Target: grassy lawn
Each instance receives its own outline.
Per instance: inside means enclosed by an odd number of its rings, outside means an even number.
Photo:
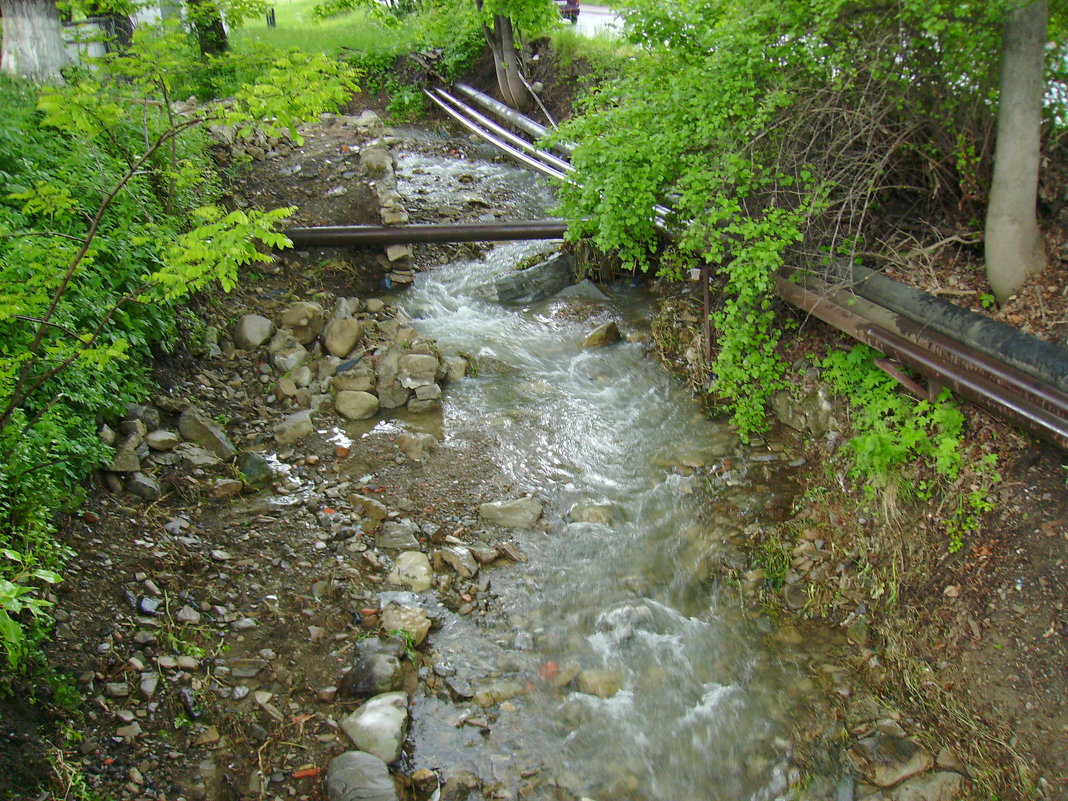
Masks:
[[[387,26],[366,11],[359,10],[322,20],[315,17],[312,10],[319,0],[277,0],[275,5],[276,27],[269,28],[263,16],[248,21],[238,30],[233,33],[232,39],[238,47],[260,45],[284,49],[296,47],[306,52],[319,52],[335,56],[347,48],[371,53],[402,49],[403,39],[412,38],[403,25]]]

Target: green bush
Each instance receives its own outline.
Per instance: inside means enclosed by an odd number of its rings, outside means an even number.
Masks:
[[[93,70],[74,71],[65,86],[36,88],[2,76],[0,82],[0,264],[0,640],[10,668],[19,667],[48,624],[41,586],[59,579],[55,572],[69,555],[53,538],[53,517],[76,501],[78,485],[90,470],[106,464],[111,455],[98,436],[99,420],[117,417],[127,403],[147,395],[152,349],[167,347],[175,329],[176,302],[213,282],[229,291],[242,265],[271,258],[260,249],[290,244],[273,229],[292,209],[226,211],[213,204],[219,188],[200,128],[209,123],[238,126],[240,135],[256,123],[270,134],[286,129],[298,139],[295,125],[341,104],[355,88],[349,69],[321,56],[276,53],[255,83],[239,86],[230,102],[177,114],[171,101],[198,69],[181,32],[139,33],[129,51],[102,59]]]
[[[897,482],[907,482],[907,488],[919,498],[929,501],[940,488],[947,490],[952,505],[944,519],[951,553],[960,549],[965,535],[978,530],[982,516],[993,509],[990,490],[1000,479],[995,469],[996,457],[992,454],[975,453],[978,449],[965,443],[964,416],[951,399],[949,390],[944,390],[938,401],[916,400],[902,392],[897,382],[874,364],[876,352],[861,343],[848,351],[834,350],[822,362],[824,378],[837,393],[848,401],[854,435],[849,444],[853,457],[851,473],[870,492]],[[919,474],[922,467],[929,468],[933,481]]]

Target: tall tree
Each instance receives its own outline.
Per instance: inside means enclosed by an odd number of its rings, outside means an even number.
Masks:
[[[559,20],[556,4],[551,0],[474,0],[481,18],[484,35],[493,55],[495,69],[502,100],[519,111],[527,111],[532,103],[532,98],[521,75],[521,67],[516,39],[520,28],[528,33],[540,31]]]
[[[1009,10],[1004,27],[1000,73],[1000,93],[994,171],[986,219],[986,270],[988,281],[999,300],[1004,301],[1018,290],[1029,274],[1041,271],[1045,266],[1045,252],[1037,221],[1037,192],[1039,171],[1041,114],[1044,92],[1044,56],[1049,13],[1047,0],[1032,0]]]
[[[498,13],[492,16],[492,27],[484,20],[482,24],[485,37],[492,54],[499,88],[505,103],[520,111],[527,111],[531,104],[531,98],[518,73],[520,68],[512,22],[506,14]],[[475,0],[480,13],[484,11],[484,0]]]
[[[0,68],[5,72],[39,81],[62,81],[60,71],[70,60],[63,38],[60,18],[54,0],[0,0],[0,11],[3,17],[3,41],[0,53]]]
[[[228,38],[219,6],[212,0],[188,0],[187,7],[190,20],[202,55],[209,56],[220,55],[228,49]]]

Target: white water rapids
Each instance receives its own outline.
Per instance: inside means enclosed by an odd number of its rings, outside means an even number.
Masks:
[[[650,303],[641,291],[620,288],[614,301],[596,306],[592,321],[573,313],[575,300],[509,307],[481,299],[479,290],[527,256],[551,247],[545,243],[512,243],[495,246],[485,258],[453,263],[421,275],[399,302],[420,332],[436,340],[444,352],[467,352],[486,368],[480,376],[449,385],[444,400],[444,432],[476,428],[496,444],[488,456],[510,483],[546,502],[547,531],[530,531],[519,538],[530,562],[489,571],[499,613],[464,617],[442,610],[443,627],[432,638],[432,656],[440,676],[475,689],[497,682],[519,682],[525,691],[485,711],[445,693],[415,697],[413,767],[470,772],[506,794],[475,791],[468,798],[576,798],[675,801],[763,801],[789,797],[785,770],[790,747],[783,724],[802,672],[796,651],[777,640],[771,625],[744,610],[735,590],[720,585],[709,567],[779,491],[771,481],[756,487],[746,471],[750,455],[724,423],[707,420],[682,386],[665,372],[638,342],[625,342],[592,351],[581,348],[582,338],[600,319],[637,317]],[[402,193],[426,204],[453,202],[460,192],[498,190],[515,198],[520,218],[552,206],[551,193],[526,173],[491,162],[450,162],[407,155],[398,165]],[[605,698],[551,680],[571,668],[608,685]],[[606,508],[606,522],[568,522],[567,511],[580,501]],[[710,480],[715,504],[694,487]],[[686,475],[685,464],[705,465],[696,475]],[[457,725],[470,718],[485,725]]]

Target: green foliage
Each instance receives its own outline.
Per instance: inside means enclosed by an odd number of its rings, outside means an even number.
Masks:
[[[0,577],[0,640],[5,650],[8,666],[15,668],[23,658],[26,645],[26,634],[24,624],[18,619],[26,613],[33,619],[40,620],[44,615],[44,611],[51,603],[39,597],[37,588],[31,582],[35,581],[50,584],[57,584],[61,578],[54,571],[32,567],[32,556],[7,548],[0,548],[0,558],[15,564],[14,573],[10,578]]]
[[[824,378],[836,392],[849,400],[853,427],[856,435],[850,442],[855,458],[852,474],[859,479],[884,485],[899,467],[916,459],[928,460],[939,475],[951,481],[957,478],[963,465],[961,449],[964,417],[950,400],[948,389],[937,402],[915,401],[901,392],[897,382],[874,364],[875,352],[861,343],[848,351],[833,350],[823,362]]]
[[[848,351],[833,350],[823,362],[824,378],[837,393],[849,401],[852,426],[856,435],[849,442],[855,460],[850,473],[870,490],[901,480],[906,466],[913,471],[920,465],[928,467],[945,489],[951,505],[945,524],[951,553],[959,550],[965,536],[978,530],[983,516],[994,508],[990,490],[1001,479],[996,470],[996,457],[988,453],[972,459],[964,442],[964,416],[950,400],[947,389],[936,402],[916,401],[901,392],[896,382],[874,364],[875,352],[861,343]],[[921,478],[910,485],[911,491],[925,501],[933,497],[936,487]]]
[[[386,107],[386,112],[392,120],[403,122],[413,122],[426,117],[426,97],[418,87],[408,86],[395,86],[390,93],[390,100]]]
[[[201,128],[208,124],[233,125],[241,136],[255,125],[268,132],[295,131],[297,124],[342,103],[356,87],[351,68],[318,55],[275,53],[256,80],[241,87],[230,102],[177,109],[172,98],[198,74],[187,39],[179,30],[142,31],[122,57],[106,56],[91,70],[71,75],[67,85],[40,89],[0,78],[0,259],[0,638],[10,667],[19,667],[47,622],[41,587],[58,579],[57,571],[69,554],[52,537],[52,521],[78,494],[72,490],[92,468],[107,464],[109,452],[97,436],[98,420],[117,417],[126,403],[145,397],[151,348],[166,347],[174,331],[175,303],[214,282],[226,291],[235,285],[240,267],[269,259],[260,249],[290,245],[274,228],[293,210],[227,212],[214,204],[218,189]]]
[[[388,637],[399,640],[403,645],[410,662],[414,667],[419,667],[419,658],[415,643],[415,639],[412,633],[404,629],[394,629],[387,632]]]
[[[563,188],[563,211],[572,221],[571,239],[589,235],[600,251],[618,251],[626,268],[650,269],[659,244],[656,204],[669,206],[681,254],[714,267],[724,288],[721,309],[713,316],[719,347],[713,368],[713,389],[730,407],[743,436],[763,428],[763,403],[783,374],[774,354],[778,335],[769,300],[776,270],[790,262],[816,268],[841,258],[898,259],[917,213],[933,221],[948,215],[956,228],[980,218],[990,167],[988,136],[995,93],[1003,0],[979,5],[953,0],[930,3],[911,0],[879,8],[849,0],[682,0],[667,4],[654,0],[628,0],[623,9],[626,40],[636,48],[617,73],[584,100],[580,111],[554,137],[580,143],[573,159],[579,181]]]

